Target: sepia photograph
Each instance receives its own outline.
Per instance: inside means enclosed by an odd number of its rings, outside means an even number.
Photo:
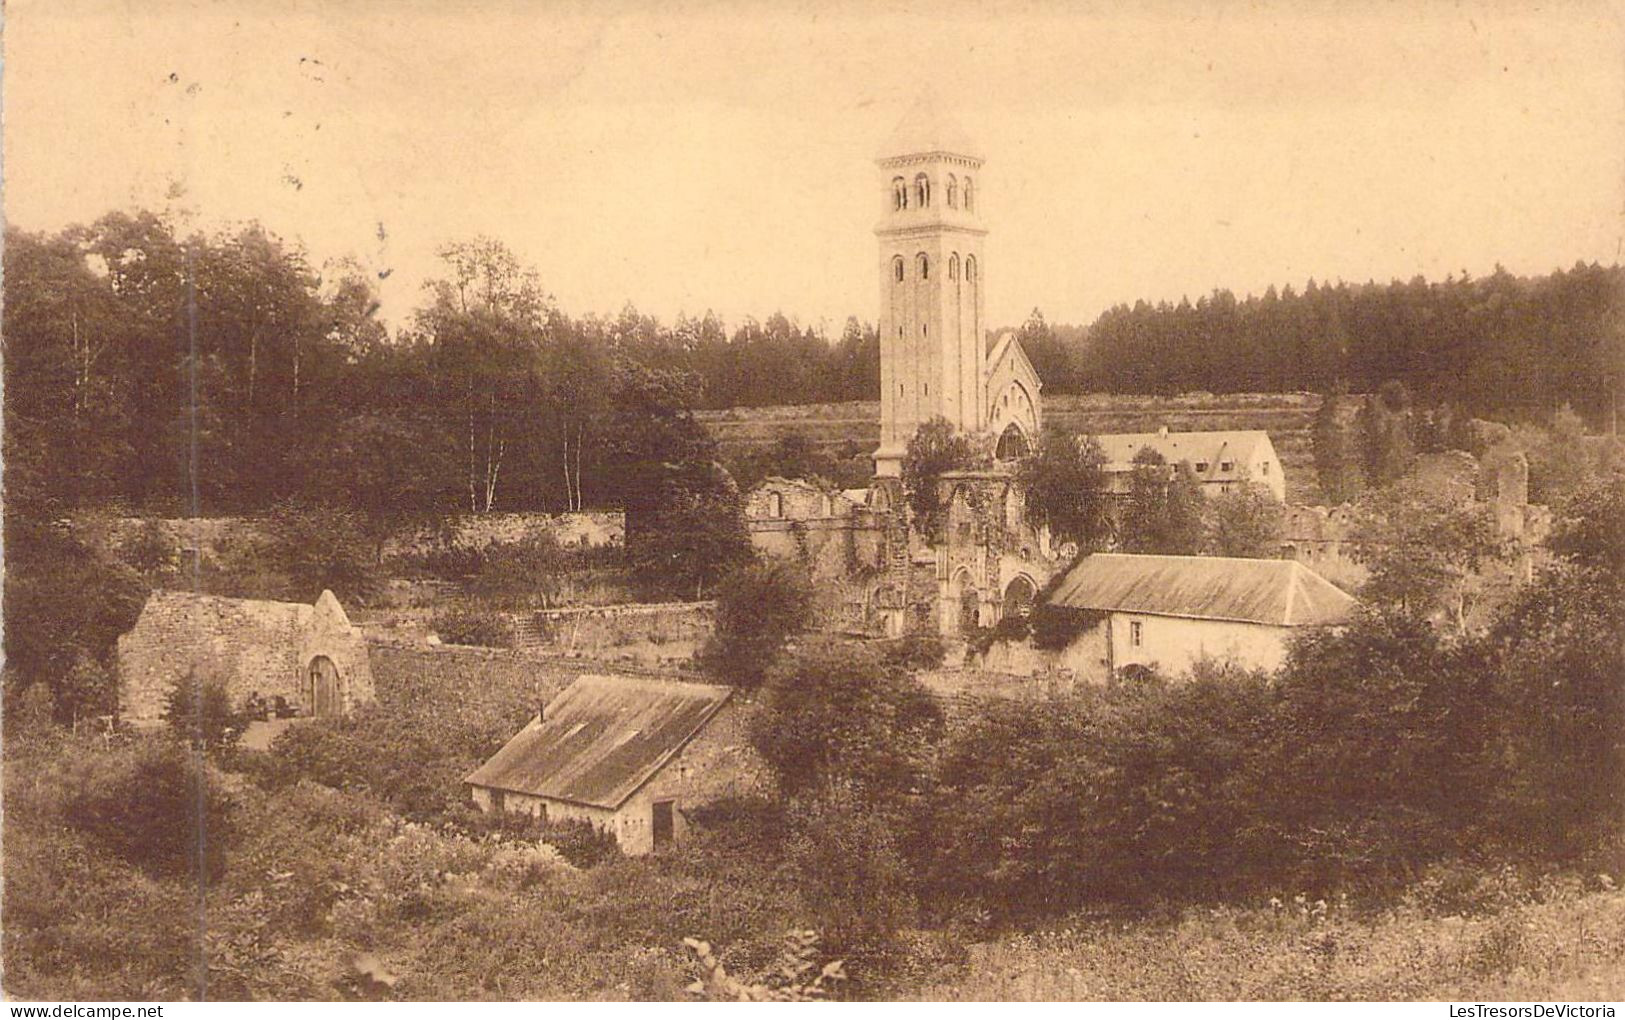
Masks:
[[[3,694],[0,709],[0,994],[72,1017],[192,1017],[193,1003],[686,1002],[1132,1003],[1422,1003],[1447,1016],[1613,1017],[1625,994],[1625,101],[1625,4],[1615,0],[1075,0],[5,0],[2,18]]]

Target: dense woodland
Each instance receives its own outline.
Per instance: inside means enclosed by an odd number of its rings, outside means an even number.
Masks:
[[[824,336],[780,314],[728,328],[715,314],[665,325],[629,306],[617,318],[571,317],[503,246],[483,238],[443,248],[443,275],[427,286],[421,306],[392,333],[377,319],[374,284],[354,264],[330,264],[318,273],[301,251],[254,224],[210,235],[183,236],[156,215],[116,213],[51,235],[8,231],[5,248],[6,447],[9,495],[65,507],[121,502],[143,508],[205,514],[261,510],[291,497],[370,509],[484,511],[636,504],[656,487],[627,465],[667,463],[706,444],[689,409],[867,399],[878,389],[878,344],[873,328],[851,317],[839,337]],[[1625,358],[1625,275],[1619,267],[1579,266],[1534,280],[1507,275],[1377,285],[1315,285],[1238,300],[1226,290],[1180,304],[1117,306],[1086,327],[1050,325],[1037,310],[1022,328],[1024,344],[1051,392],[1369,391],[1397,379],[1425,406],[1451,404],[1481,418],[1545,421],[1565,402],[1594,430],[1611,424]]]

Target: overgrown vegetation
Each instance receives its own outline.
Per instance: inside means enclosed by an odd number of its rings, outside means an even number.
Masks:
[[[730,684],[751,687],[758,685],[776,660],[786,642],[809,629],[814,621],[815,599],[812,581],[802,564],[775,559],[751,563],[730,574],[718,585],[714,631],[697,656],[703,668]]]

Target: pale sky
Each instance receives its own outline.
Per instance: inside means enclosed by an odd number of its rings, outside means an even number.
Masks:
[[[1598,4],[1010,3],[567,2],[264,0],[8,0],[4,28],[4,213],[21,229],[56,229],[115,209],[170,208],[203,228],[253,218],[306,248],[313,263],[351,254],[384,280],[385,314],[397,322],[417,302],[437,244],[484,233],[509,243],[571,314],[616,312],[628,300],[665,321],[713,308],[731,323],[780,310],[837,334],[847,314],[876,318],[877,148],[923,87],[932,87],[985,150],[978,202],[991,229],[984,268],[990,323],[1016,325],[1037,305],[1054,321],[1086,323],[1112,303],[1320,280],[1487,274],[1497,262],[1520,274],[1620,258],[1625,240],[1625,26],[1619,6]]]

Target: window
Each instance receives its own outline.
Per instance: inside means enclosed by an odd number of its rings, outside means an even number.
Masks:
[[[957,253],[951,253],[948,265],[948,276],[950,280],[958,280],[959,276],[959,258]]]
[[[947,188],[946,192],[947,200],[947,205],[951,208],[957,208],[958,188],[958,183],[957,179],[953,174],[949,174],[947,180]]]
[[[489,792],[491,811],[495,813],[504,813],[506,810],[505,790],[492,788]]]
[[[899,176],[892,179],[894,210],[902,210],[908,208],[908,188],[903,177]]]
[[[1232,471],[1234,467],[1234,463],[1230,461],[1224,461],[1220,463],[1220,471],[1227,473]]]
[[[917,255],[917,267],[920,280],[925,280],[929,278],[929,261],[928,256],[922,252]]]
[[[776,492],[769,494],[769,517],[776,519],[783,517],[783,499],[782,494]]]
[[[963,182],[963,195],[964,207],[966,211],[974,211],[973,190],[973,183],[970,177],[966,177]]]
[[[1202,461],[1195,462],[1195,471],[1198,473],[1206,473],[1209,467],[1208,462]]]
[[[1260,463],[1260,470],[1261,474],[1267,476],[1270,472],[1270,463],[1266,461]]]
[[[904,280],[905,270],[904,261],[901,256],[896,256],[893,261],[893,272],[894,280],[899,283]]]
[[[1130,621],[1130,642],[1133,647],[1141,647],[1143,643],[1143,638],[1142,623],[1139,621]]]
[[[965,259],[965,280],[968,282],[975,282],[977,266],[974,256],[967,255]]]
[[[923,386],[923,393],[925,396],[929,396],[929,384],[925,383]]]
[[[925,208],[929,206],[930,194],[930,180],[923,172],[916,175],[915,180],[915,197],[919,208]]]

